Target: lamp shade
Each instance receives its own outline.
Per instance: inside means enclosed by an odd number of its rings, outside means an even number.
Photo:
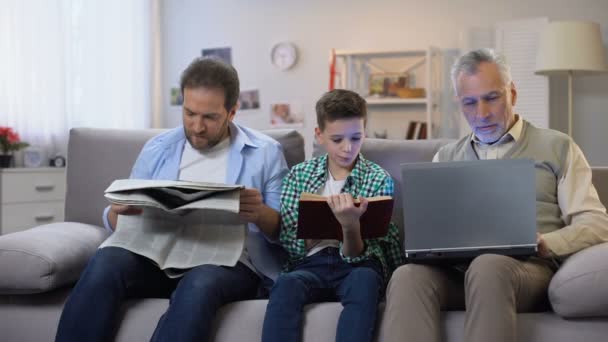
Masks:
[[[545,75],[573,72],[581,74],[587,74],[608,71],[608,67],[601,35],[599,24],[591,22],[567,21],[555,21],[547,24],[541,34],[539,48],[536,61],[536,74]]]

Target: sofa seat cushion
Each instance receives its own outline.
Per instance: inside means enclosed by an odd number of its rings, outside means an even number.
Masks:
[[[107,237],[108,232],[99,227],[86,224],[70,222],[63,222],[44,225],[16,233],[0,236],[0,294],[21,294],[46,292],[61,286],[74,283],[99,245]]]
[[[578,252],[567,259],[552,279],[549,289],[549,298],[555,312],[561,316],[569,318],[582,317],[608,317],[608,243],[603,243]]]

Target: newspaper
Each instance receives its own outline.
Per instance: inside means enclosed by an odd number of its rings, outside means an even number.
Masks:
[[[179,181],[126,179],[114,181],[106,191],[105,197],[113,203],[136,206],[144,208],[142,215],[119,215],[115,231],[99,248],[111,246],[120,247],[148,258],[154,262],[170,277],[179,277],[190,268],[205,264],[233,266],[237,263],[243,251],[246,235],[246,224],[238,217],[240,189],[244,186],[212,183],[203,183]]]

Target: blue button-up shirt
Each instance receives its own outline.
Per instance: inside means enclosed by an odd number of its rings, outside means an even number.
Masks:
[[[282,179],[289,170],[283,154],[281,145],[273,139],[265,135],[234,123],[230,123],[230,145],[225,184],[239,184],[249,188],[255,188],[260,191],[267,206],[279,212]],[[140,179],[178,180],[179,175],[179,168],[186,139],[184,128],[180,126],[159,135],[151,139],[145,144],[132,169],[130,178]],[[247,245],[249,256],[255,268],[261,273],[274,280],[282,266],[284,252],[275,241],[270,241],[259,229],[256,225],[250,223],[248,232]],[[104,211],[103,219],[107,229],[111,230],[107,217],[109,206]]]

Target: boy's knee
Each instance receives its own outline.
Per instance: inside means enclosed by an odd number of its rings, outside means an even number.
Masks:
[[[286,273],[279,276],[274,285],[270,293],[288,293],[301,291],[305,291],[308,287],[308,283],[312,281],[312,275],[307,272],[295,271]]]

